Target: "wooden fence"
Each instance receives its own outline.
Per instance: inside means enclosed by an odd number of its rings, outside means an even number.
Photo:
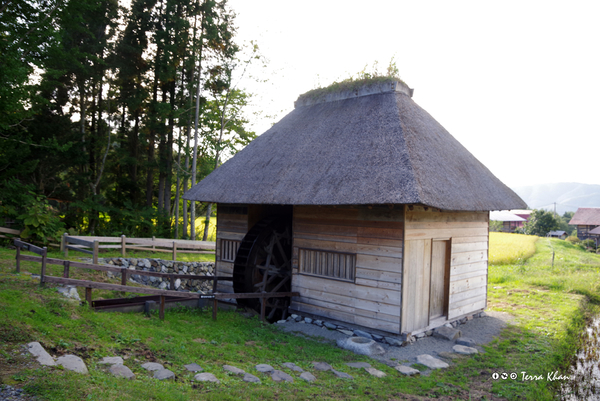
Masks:
[[[193,299],[213,299],[213,320],[217,319],[217,303],[219,299],[239,299],[258,298],[261,302],[261,319],[265,321],[265,310],[267,306],[267,299],[272,298],[299,296],[299,292],[271,292],[249,293],[216,293],[218,280],[231,281],[233,277],[219,276],[205,276],[132,270],[125,268],[77,262],[51,258],[47,258],[47,248],[42,248],[15,239],[14,244],[16,248],[16,270],[20,273],[20,261],[26,261],[41,262],[40,284],[49,283],[72,285],[86,288],[85,300],[91,308],[92,302],[92,289],[98,289],[119,291],[143,294],[160,295],[159,318],[164,321],[165,296],[174,296]],[[121,275],[121,285],[69,278],[71,268],[78,268],[117,273]],[[175,291],[175,282],[177,278],[200,280],[213,280],[213,289],[211,294]],[[170,285],[169,290],[164,290],[146,287],[135,287],[127,286],[127,277],[133,274],[154,277],[168,278]],[[63,265],[63,277],[46,276],[46,264]],[[23,255],[21,251],[30,251],[41,256],[35,256]]]
[[[100,249],[120,249],[122,257],[126,257],[127,249],[157,252],[171,253],[173,261],[177,261],[177,253],[190,253],[201,254],[214,253],[215,249],[215,242],[205,241],[180,240],[149,238],[129,238],[124,235],[117,237],[70,236],[66,233],[62,236],[61,247],[61,251],[64,252],[65,258],[68,257],[68,249],[86,253],[92,255],[94,265],[98,263],[98,254]],[[100,245],[105,242],[109,245]]]
[[[17,230],[3,227],[0,227],[0,238],[12,238],[15,236],[19,236],[21,232],[21,230]],[[10,234],[10,236],[7,236],[3,234]]]

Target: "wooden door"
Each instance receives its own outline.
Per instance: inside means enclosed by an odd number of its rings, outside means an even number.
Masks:
[[[431,275],[429,297],[429,320],[447,316],[448,310],[449,273],[450,240],[433,240],[431,254]]]
[[[426,327],[429,321],[430,284],[431,260],[431,247],[432,241],[429,239],[411,240],[405,242],[402,303],[402,332],[409,332]]]
[[[401,332],[410,332],[425,328],[435,319],[447,316],[448,309],[450,240],[441,240],[423,239],[405,241],[402,304]]]

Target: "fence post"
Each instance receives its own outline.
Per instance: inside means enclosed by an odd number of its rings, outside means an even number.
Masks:
[[[95,240],[93,244],[93,264],[98,264],[99,243],[99,241],[97,240]]]
[[[42,264],[40,278],[40,285],[42,285],[43,287],[44,282],[46,266],[47,252],[47,247],[44,247],[43,250],[42,260]]]
[[[20,246],[17,246],[16,249],[16,272],[19,273],[20,273]]]
[[[127,284],[127,274],[128,270],[127,268],[123,268],[121,271],[121,285],[126,286]]]
[[[63,237],[64,241],[64,257],[67,258],[68,256],[68,246],[69,244],[68,237],[67,233],[64,233]]]
[[[61,238],[60,253],[65,252],[65,238],[68,234],[67,233],[63,233],[63,236]]]
[[[173,261],[176,261],[177,255],[177,246],[175,241],[173,241],[172,250],[172,257]]]
[[[64,266],[63,278],[69,278],[70,261],[66,260],[63,262]]]
[[[127,257],[126,256],[126,237],[127,236],[123,235],[121,237],[121,248],[122,246],[121,253],[123,258]]]
[[[164,320],[165,304],[165,296],[161,294],[160,298],[159,317],[162,322]]]
[[[87,304],[88,302],[88,307],[92,308],[92,288],[90,287],[86,287],[86,294],[85,296]]]
[[[155,246],[154,242],[155,240],[155,236],[153,236],[152,239],[152,249],[155,250]]]

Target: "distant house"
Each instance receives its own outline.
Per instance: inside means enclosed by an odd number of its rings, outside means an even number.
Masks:
[[[600,237],[600,233],[597,229],[600,225],[600,208],[578,208],[578,209],[568,224],[577,226],[577,236],[580,240],[593,239],[597,244]]]
[[[548,233],[548,237],[551,237],[563,239],[563,240],[567,238],[568,235],[566,231],[556,230],[558,231],[551,231]]]
[[[499,221],[503,223],[502,232],[506,232],[510,233],[515,232],[516,229],[522,227],[526,221],[526,219],[515,214],[509,211],[503,210],[505,211],[494,211],[490,212],[490,221]]]
[[[529,221],[530,216],[533,211],[534,210],[514,209],[509,211],[509,212],[518,216],[524,219],[526,221],[521,222],[519,226],[519,227],[523,227],[526,222]]]

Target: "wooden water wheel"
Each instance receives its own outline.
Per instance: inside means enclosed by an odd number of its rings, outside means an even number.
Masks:
[[[233,284],[235,293],[287,292],[291,291],[292,270],[291,266],[292,246],[291,223],[288,219],[282,216],[266,218],[257,223],[245,236],[240,245],[234,263]],[[266,298],[266,312],[268,321],[272,321],[278,318],[285,318],[289,304],[289,298]],[[260,311],[261,304],[259,299],[238,299],[238,304]]]

